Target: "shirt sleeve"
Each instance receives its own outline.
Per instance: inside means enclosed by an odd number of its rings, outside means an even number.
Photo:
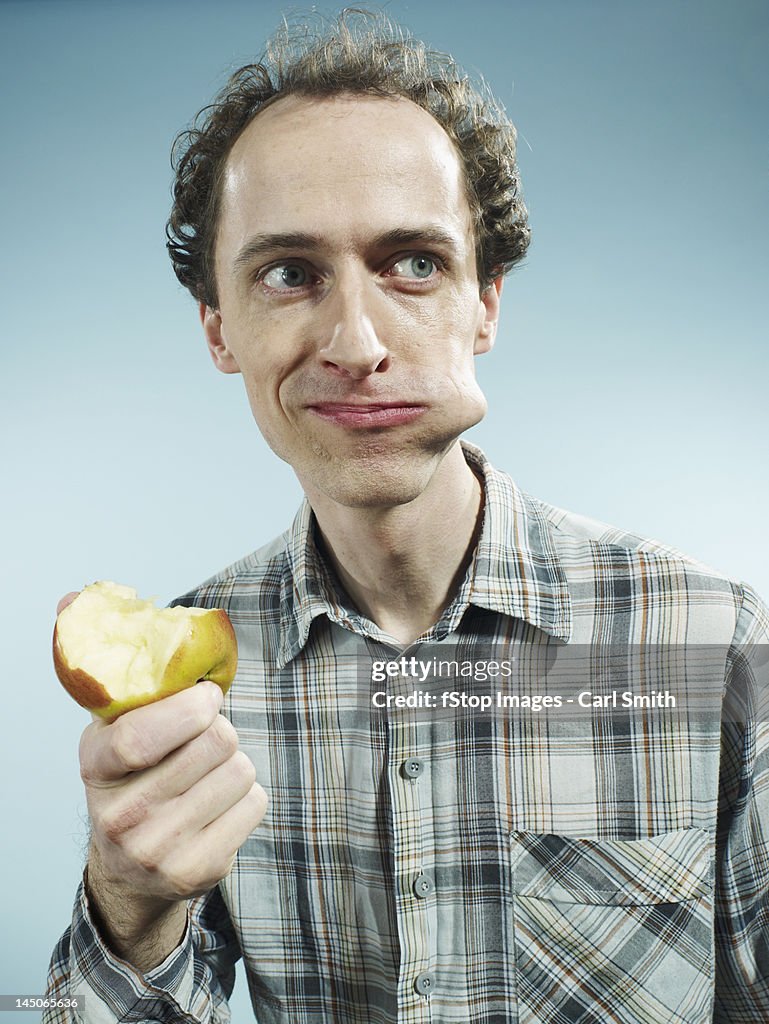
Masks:
[[[713,1019],[716,1024],[731,1024],[735,1021],[769,1020],[769,612],[752,590],[745,586],[733,644],[729,650],[727,683],[722,704],[722,735],[716,865],[715,921],[716,988]]]
[[[189,902],[186,931],[181,943],[160,965],[143,975],[105,946],[91,918],[84,882],[80,881],[72,922],[54,949],[49,969],[47,992],[48,998],[83,997],[84,1009],[48,1009],[43,1015],[42,1024],[101,1024],[163,1022],[187,1022],[191,1024],[229,1024],[231,1018],[227,1000],[234,986],[235,964],[240,956],[238,942],[218,887]]]

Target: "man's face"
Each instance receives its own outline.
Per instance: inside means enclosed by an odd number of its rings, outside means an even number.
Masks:
[[[345,96],[319,100],[284,97],[258,115],[237,141],[226,165],[216,252],[219,310],[201,309],[213,360],[223,372],[242,372],[255,421],[274,452],[292,465],[309,498],[320,493],[345,506],[392,506],[411,501],[423,492],[455,438],[483,417],[487,405],[475,379],[473,356],[491,347],[498,311],[498,286],[479,294],[471,218],[458,157],[448,136],[430,115],[408,100]]]

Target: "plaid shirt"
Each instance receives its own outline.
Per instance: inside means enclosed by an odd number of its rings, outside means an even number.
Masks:
[[[238,631],[239,673],[224,706],[271,799],[266,817],[241,848],[232,873],[207,895],[191,902],[185,944],[143,978],[106,950],[94,929],[81,885],[72,923],[53,954],[48,991],[86,995],[86,1021],[227,1021],[236,958],[243,955],[258,1024],[428,1024],[546,1024],[756,1022],[769,1021],[769,733],[754,713],[741,725],[681,718],[664,730],[638,714],[621,726],[598,714],[562,723],[496,715],[432,716],[406,712],[373,714],[356,699],[362,657],[400,655],[391,638],[352,608],[331,579],[314,543],[312,513],[305,502],[287,534],[214,577],[177,603],[225,607]],[[480,642],[509,650],[527,645],[714,644],[725,650],[722,690],[727,700],[743,649],[769,642],[769,616],[754,593],[674,551],[537,502],[489,465],[478,448],[462,446],[485,480],[485,517],[474,559],[450,606],[409,652],[430,653],[436,644]]]

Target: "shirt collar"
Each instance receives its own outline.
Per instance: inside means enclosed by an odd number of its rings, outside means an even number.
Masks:
[[[555,637],[567,641],[571,633],[571,606],[564,572],[558,558],[549,523],[539,502],[520,491],[508,475],[494,469],[480,449],[463,440],[462,447],[468,463],[476,470],[483,483],[485,500],[482,527],[476,551],[463,583],[436,627],[438,641],[457,626],[468,604],[521,619]],[[337,590],[315,542],[315,519],[308,501],[304,500],[287,535],[287,561],[282,580],[280,666],[287,664],[306,644],[313,620],[321,614],[351,630],[361,631],[367,621],[347,607]]]
[[[571,635],[572,623],[571,605],[565,573],[558,556],[551,526],[540,503],[520,490],[508,475],[495,469],[480,449],[462,440],[465,457],[483,479],[485,497],[484,518],[471,573],[468,603],[521,619],[554,637],[567,641]]]
[[[279,667],[283,667],[301,650],[306,643],[313,620],[320,615],[326,615],[335,621],[344,621],[344,610],[332,583],[327,567],[318,550],[315,539],[315,519],[309,501],[305,498],[287,534],[286,562],[281,585],[280,638]]]

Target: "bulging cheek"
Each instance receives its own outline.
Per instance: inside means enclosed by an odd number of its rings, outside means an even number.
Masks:
[[[457,391],[457,407],[461,412],[463,423],[463,429],[467,429],[480,421],[485,415],[488,409],[486,398],[474,377],[468,380],[463,381]]]
[[[484,394],[476,378],[474,356],[467,354],[457,359],[453,369],[448,378],[448,387],[454,391],[454,399],[458,407],[466,409],[468,416],[478,415],[474,422],[478,422],[487,411],[487,402]]]
[[[472,365],[468,367],[456,366],[449,371],[434,372],[433,381],[435,406],[433,412],[443,425],[458,434],[476,424],[484,417],[487,411],[487,401],[475,377]]]

